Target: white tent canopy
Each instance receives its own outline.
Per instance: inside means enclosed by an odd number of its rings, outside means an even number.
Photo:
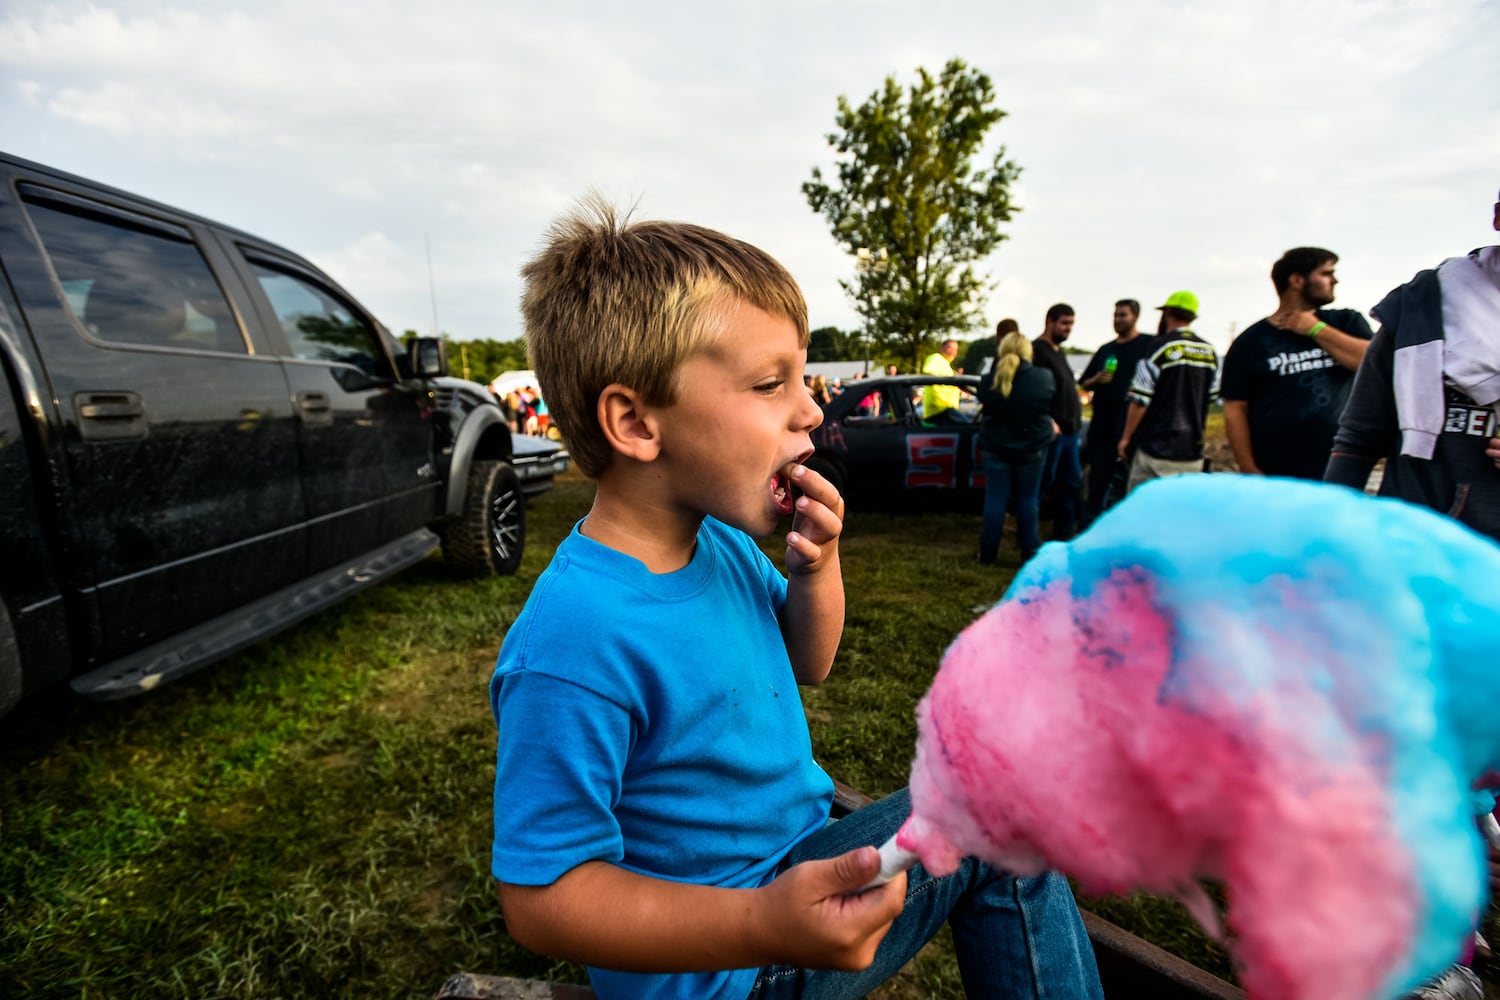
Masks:
[[[512,391],[528,387],[539,388],[537,379],[533,370],[513,370],[504,372],[499,375],[489,383],[489,388],[497,394],[503,396]]]

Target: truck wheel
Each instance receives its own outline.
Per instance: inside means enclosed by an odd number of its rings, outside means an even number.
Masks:
[[[519,481],[514,470],[508,463],[491,460],[474,460],[467,480],[463,511],[442,527],[441,534],[444,557],[450,570],[456,577],[468,578],[514,574],[520,565],[525,539],[525,504]]]

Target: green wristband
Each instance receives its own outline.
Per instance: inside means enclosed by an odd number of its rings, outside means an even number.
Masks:
[[[1315,338],[1319,332],[1327,326],[1327,322],[1320,321],[1316,323],[1307,331],[1306,336],[1311,338]]]

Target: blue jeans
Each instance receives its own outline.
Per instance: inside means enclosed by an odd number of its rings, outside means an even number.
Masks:
[[[1082,483],[1078,432],[1056,435],[1049,447],[1039,495],[1046,495],[1057,486],[1058,513],[1054,520],[1052,538],[1059,540],[1071,539],[1076,530],[1078,497]]]
[[[909,870],[905,908],[884,937],[871,967],[858,973],[773,966],[762,969],[750,996],[754,1000],[853,1000],[864,996],[899,971],[946,922],[951,924],[964,990],[969,997],[1038,1000],[1043,997],[1103,1000],[1093,951],[1066,879],[1053,872],[1034,878],[1012,878],[970,857],[953,874],[935,879],[919,864]],[[801,861],[834,857],[860,846],[882,844],[909,817],[911,801],[904,790],[827,825],[795,847],[782,869]]]
[[[1045,460],[1044,454],[1026,462],[1016,462],[985,452],[983,457],[985,480],[985,494],[980,535],[980,559],[984,562],[993,561],[999,551],[1007,510],[1013,502],[1017,523],[1018,541],[1023,561],[1029,559],[1040,546],[1038,519],[1040,486]]]

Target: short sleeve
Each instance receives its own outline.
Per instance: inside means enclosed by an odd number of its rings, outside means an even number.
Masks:
[[[1143,406],[1149,406],[1154,392],[1156,377],[1159,371],[1152,360],[1153,355],[1141,359],[1137,364],[1127,395],[1130,401]]]
[[[1232,342],[1225,355],[1221,368],[1221,395],[1224,400],[1241,401],[1250,399],[1252,395],[1253,368],[1255,363],[1252,355],[1251,337],[1242,335]]]
[[[501,882],[522,885],[548,885],[584,861],[597,860],[617,864],[624,856],[623,836],[612,810],[619,797],[633,725],[625,709],[587,689],[549,675],[516,671],[501,679],[495,707],[499,731],[494,802],[494,839],[492,847],[492,874]]]

